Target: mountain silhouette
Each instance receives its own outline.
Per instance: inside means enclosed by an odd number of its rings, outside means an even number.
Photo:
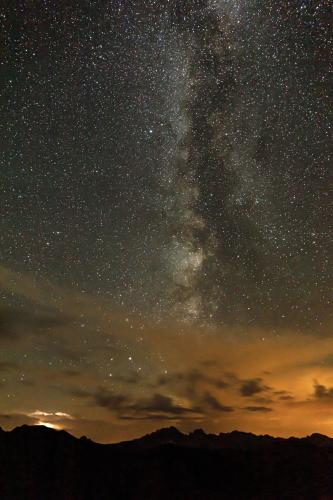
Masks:
[[[21,426],[7,433],[0,428],[0,500],[222,500],[241,500],[245,499],[278,500],[298,499],[323,500],[333,499],[333,439],[320,434],[313,434],[304,438],[276,438],[235,431],[230,433],[207,434],[200,428],[186,435],[174,427],[164,428],[135,440],[106,445],[98,444],[84,437],[78,439],[65,431],[59,431],[41,426]]]

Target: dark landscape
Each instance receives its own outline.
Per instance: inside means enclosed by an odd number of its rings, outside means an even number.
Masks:
[[[274,500],[295,499],[327,500],[333,498],[333,439],[317,434],[302,438],[274,438],[267,435],[261,436],[236,431],[219,435],[205,434],[201,429],[184,435],[174,427],[165,428],[136,440],[108,445],[97,444],[84,437],[77,439],[65,431],[58,431],[42,426],[21,426],[10,432],[0,431],[0,498],[4,500],[165,500],[254,499]]]

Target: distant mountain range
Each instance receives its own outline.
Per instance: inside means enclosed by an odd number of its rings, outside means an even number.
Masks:
[[[41,426],[21,426],[10,432],[0,431],[0,500],[240,500],[244,499],[279,500],[297,499],[322,500],[333,500],[333,439],[317,433],[304,438],[274,438],[268,435],[260,436],[236,431],[217,435],[206,433],[200,429],[185,435],[174,427],[164,428],[138,439],[116,444],[104,445],[95,443],[85,437],[78,439],[64,431],[57,431]]]
[[[126,442],[119,443],[120,446],[129,446],[143,448],[149,448],[168,444],[172,444],[180,446],[209,449],[241,449],[245,450],[280,443],[310,443],[317,446],[333,447],[333,439],[321,434],[315,433],[304,438],[275,438],[269,435],[257,435],[250,433],[235,431],[229,433],[211,434],[207,434],[201,429],[197,429],[188,434],[184,434],[174,427],[168,427],[156,431],[141,438]]]

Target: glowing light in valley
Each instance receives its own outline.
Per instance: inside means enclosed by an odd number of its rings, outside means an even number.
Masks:
[[[37,419],[36,425],[43,426],[53,429],[59,430],[64,428],[63,420],[73,420],[73,418],[70,414],[58,411],[56,412],[48,412],[37,410],[33,412],[28,413],[28,416],[32,418]]]
[[[36,424],[39,426],[43,426],[56,430],[61,430],[62,428],[61,426],[54,424],[53,424],[49,422],[40,421]]]

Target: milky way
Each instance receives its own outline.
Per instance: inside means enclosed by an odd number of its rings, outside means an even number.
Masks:
[[[173,146],[175,159],[164,166],[165,171],[176,173],[173,179],[168,178],[173,195],[166,211],[172,234],[171,244],[166,244],[165,266],[170,268],[171,286],[176,313],[186,319],[206,320],[217,317],[219,322],[281,326],[323,326],[328,313],[331,277],[328,267],[329,233],[318,230],[317,222],[326,220],[330,153],[326,145],[330,126],[322,85],[315,85],[317,80],[325,81],[325,73],[318,74],[319,55],[324,61],[327,48],[324,26],[323,4],[310,9],[304,4],[294,13],[295,21],[314,38],[309,48],[304,39],[304,32],[294,33],[283,21],[291,11],[289,6],[259,5],[248,2],[213,2],[193,8],[179,7],[176,17],[183,57],[178,58],[178,78],[171,81],[171,95],[178,112],[171,119],[175,137]],[[320,297],[321,305],[312,303]],[[172,92],[174,84],[180,91]]]
[[[93,434],[101,421],[121,426],[133,419],[130,435],[138,434],[138,420],[153,425],[154,420],[202,421],[210,428],[222,426],[216,412],[252,428],[243,415],[256,405],[274,413],[274,401],[293,401],[295,391],[302,405],[309,393],[317,405],[327,399],[333,382],[323,370],[331,366],[329,339],[332,326],[332,210],[329,84],[328,74],[332,41],[329,29],[330,7],[328,0],[312,2],[230,0],[156,1],[16,2],[1,7],[1,112],[4,125],[0,128],[2,185],[1,189],[0,276],[2,304],[0,312],[0,340],[3,344],[0,358],[1,390],[6,396],[0,410],[19,422],[45,415],[58,422],[65,414],[76,432],[88,426]],[[290,349],[284,343],[291,342],[291,353],[303,352],[304,360],[285,372],[297,371],[293,388],[288,387],[280,364]],[[242,394],[241,387],[247,383],[256,389],[251,396]],[[309,342],[319,354],[314,360],[305,346]],[[326,399],[317,397],[316,386],[324,386]],[[44,382],[50,377],[55,380],[51,393]],[[242,406],[242,397],[255,398]],[[251,365],[258,352],[258,366]],[[271,431],[278,432],[277,419]]]

